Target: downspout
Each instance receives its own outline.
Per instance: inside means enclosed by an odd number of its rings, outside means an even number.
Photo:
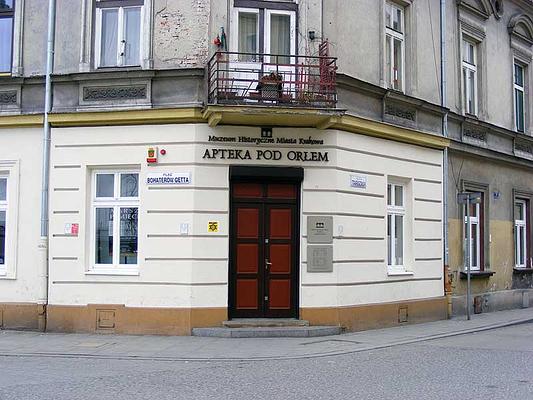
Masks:
[[[448,149],[446,146],[443,152],[443,242],[444,276],[444,288],[447,301],[447,314],[449,319],[452,314],[452,297],[451,283],[449,280],[449,244],[448,213],[448,189],[449,185],[448,178]],[[441,65],[441,106],[444,110],[442,122],[442,136],[448,138],[448,122],[447,99],[447,77],[446,70],[447,66],[446,45],[446,0],[440,0],[440,23],[441,41],[440,45]]]
[[[41,213],[40,242],[39,247],[41,254],[41,271],[40,275],[41,281],[41,288],[38,303],[40,307],[39,324],[39,330],[46,331],[49,278],[49,260],[48,247],[49,225],[49,186],[50,146],[51,136],[49,118],[49,114],[52,108],[52,87],[51,76],[53,71],[54,55],[55,21],[55,0],[49,0],[48,15],[47,50],[45,84],[45,97],[42,154],[42,179],[41,202]]]

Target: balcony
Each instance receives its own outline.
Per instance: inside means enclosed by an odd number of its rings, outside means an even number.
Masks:
[[[208,100],[210,105],[225,105],[270,106],[319,109],[335,109],[337,104],[336,77],[337,66],[336,58],[321,56],[316,57],[308,56],[264,54],[228,52],[216,52],[210,60],[208,66]]]

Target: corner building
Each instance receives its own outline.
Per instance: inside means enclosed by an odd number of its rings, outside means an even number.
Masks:
[[[443,237],[443,196],[444,150],[451,143],[441,135],[442,119],[448,110],[440,106],[435,67],[441,61],[430,38],[438,36],[438,8],[414,1],[361,0],[357,7],[345,0],[260,1],[256,0],[86,0],[75,2],[58,0],[52,90],[48,252],[39,240],[40,153],[43,116],[45,48],[42,37],[47,18],[40,0],[14,0],[5,14],[13,20],[13,35],[0,37],[13,47],[10,55],[2,53],[0,80],[0,186],[0,213],[8,209],[2,237],[5,262],[0,265],[0,308],[3,312],[2,326],[65,332],[97,332],[171,334],[189,335],[194,327],[213,327],[235,318],[290,318],[306,320],[313,325],[335,325],[357,330],[447,318],[449,305],[444,292]]]
[[[410,322],[446,317],[440,239],[442,228],[442,151],[436,147],[445,143],[427,135],[428,148],[335,129],[272,127],[272,139],[315,140],[316,145],[251,144],[239,142],[239,137],[261,139],[261,127],[221,125],[213,128],[204,123],[72,128],[54,128],[53,136],[51,191],[51,258],[49,329],[60,331],[88,331],[105,328],[124,333],[188,334],[193,327],[217,326],[229,318],[302,318],[313,324],[341,325],[353,330],[397,323],[399,308],[408,309]],[[393,271],[387,264],[387,189],[390,184],[403,189],[402,198],[403,241],[404,265]],[[319,244],[309,244],[310,223],[322,222],[331,220],[332,239]],[[187,176],[186,183],[171,185],[148,185],[148,176],[172,176]],[[137,233],[138,252],[134,263],[127,263],[129,235]],[[132,198],[121,197],[121,191],[131,174],[138,176]],[[157,147],[160,153],[157,165],[146,165],[147,147]],[[321,161],[290,161],[297,154],[322,154]],[[63,235],[65,224],[79,224],[79,235]],[[248,152],[252,159],[236,160],[227,155]],[[135,227],[131,230],[131,207],[135,207]],[[98,197],[109,187],[109,198]],[[102,224],[102,210],[107,214]]]

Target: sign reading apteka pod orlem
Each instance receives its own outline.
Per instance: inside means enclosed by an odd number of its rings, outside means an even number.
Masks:
[[[147,175],[146,182],[148,186],[168,186],[183,185],[187,185],[191,183],[191,172],[161,172],[159,173],[148,173]]]

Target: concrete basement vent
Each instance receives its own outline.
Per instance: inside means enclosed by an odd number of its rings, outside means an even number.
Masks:
[[[97,322],[96,327],[97,325],[97,330],[111,330],[115,328],[115,311],[113,310],[97,310],[96,315]]]
[[[404,307],[400,307],[398,313],[398,322],[400,323],[404,323],[408,322],[408,307],[406,306],[402,306]]]

